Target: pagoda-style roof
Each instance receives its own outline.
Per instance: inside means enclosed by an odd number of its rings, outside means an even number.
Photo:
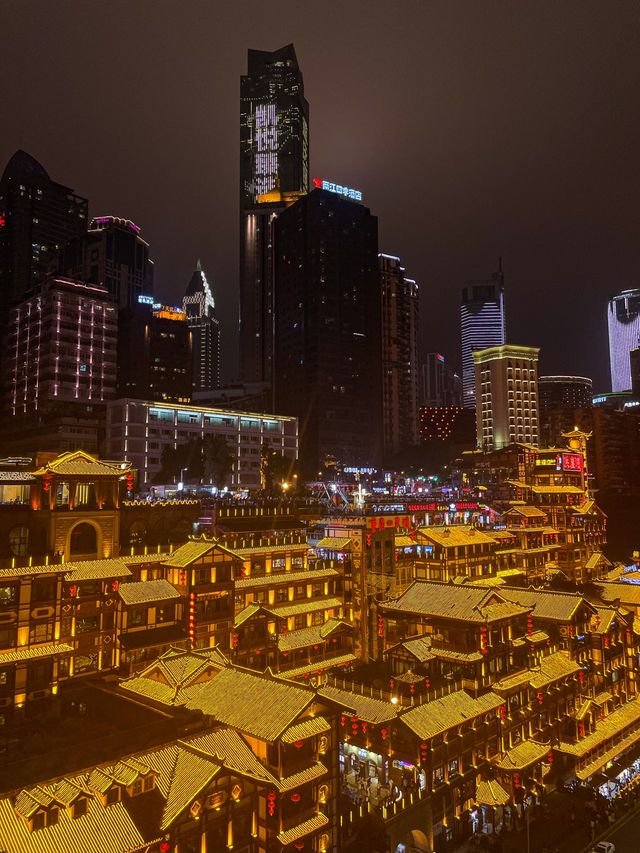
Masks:
[[[179,547],[171,554],[166,557],[165,564],[170,567],[181,568],[186,568],[214,551],[230,556],[240,561],[241,557],[235,552],[227,548],[217,541],[203,538],[201,539],[191,539]]]
[[[180,599],[180,594],[173,585],[165,579],[136,582],[121,584],[118,591],[121,599],[126,606],[143,604]]]
[[[524,606],[515,599],[509,600],[500,592],[487,588],[431,581],[416,580],[397,598],[388,600],[379,606],[384,610],[390,612],[399,612],[427,617],[484,624],[521,615],[530,611],[532,606]]]
[[[497,710],[503,703],[503,699],[494,692],[490,692],[475,699],[463,689],[448,694],[438,699],[423,703],[401,714],[402,721],[421,739],[427,740],[467,721]]]
[[[76,477],[87,478],[104,477],[119,478],[130,469],[129,464],[124,468],[112,463],[103,462],[83,451],[78,450],[66,453],[59,456],[34,472],[36,477],[50,474],[61,477]]]

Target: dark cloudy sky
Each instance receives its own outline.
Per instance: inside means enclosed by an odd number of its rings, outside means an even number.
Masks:
[[[245,70],[247,47],[271,50],[294,41],[310,103],[312,173],[363,189],[366,202],[379,217],[380,249],[400,256],[421,287],[423,349],[437,349],[458,361],[458,295],[464,280],[489,275],[502,254],[507,279],[508,337],[514,343],[542,345],[542,371],[591,374],[599,388],[609,387],[606,357],[606,299],[612,292],[640,284],[640,107],[640,3],[623,0],[514,0],[505,3],[488,0],[332,0],[291,2],[244,0],[1,0],[0,36],[3,71],[0,87],[0,162],[21,146],[38,158],[53,177],[89,198],[91,213],[125,215],[141,225],[156,262],[158,294],[169,301],[179,299],[199,256],[213,284],[224,328],[226,375],[236,374],[239,75]]]

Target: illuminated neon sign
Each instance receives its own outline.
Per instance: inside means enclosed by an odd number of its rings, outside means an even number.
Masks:
[[[137,298],[138,303],[143,304],[154,305],[154,300],[153,296],[143,294],[139,294]]]
[[[362,192],[358,190],[318,178],[314,178],[313,181],[314,187],[338,194],[355,201],[362,201]]]
[[[556,470],[569,471],[575,471],[582,472],[584,460],[582,454],[564,453],[557,454],[556,463]]]

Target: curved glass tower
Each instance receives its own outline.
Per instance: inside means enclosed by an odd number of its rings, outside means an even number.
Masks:
[[[463,288],[461,310],[462,371],[463,377],[463,407],[475,409],[476,393],[473,351],[495,346],[503,346],[506,341],[504,301],[504,277],[501,268],[488,282],[472,282]]]

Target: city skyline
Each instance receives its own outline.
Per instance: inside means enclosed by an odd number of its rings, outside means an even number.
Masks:
[[[0,148],[4,163],[21,146],[39,160],[54,179],[90,199],[91,215],[121,215],[141,224],[153,250],[160,299],[177,303],[186,271],[199,255],[214,281],[228,282],[218,297],[226,376],[237,376],[237,169],[238,83],[249,48],[273,50],[294,42],[312,114],[311,172],[359,188],[380,220],[380,250],[401,256],[422,286],[422,354],[437,349],[457,363],[458,333],[456,318],[460,289],[467,280],[486,277],[502,254],[509,291],[509,338],[541,346],[541,372],[591,375],[596,391],[608,388],[607,333],[603,307],[613,293],[636,286],[640,255],[632,233],[636,174],[626,170],[638,122],[625,95],[638,75],[629,49],[637,26],[629,5],[621,4],[613,20],[596,4],[580,4],[581,28],[573,26],[577,5],[565,4],[561,11],[522,12],[519,20],[504,18],[493,5],[477,18],[470,6],[409,12],[391,29],[382,28],[382,6],[367,4],[367,21],[358,14],[359,3],[349,8],[329,50],[320,49],[301,12],[288,4],[253,11],[251,28],[240,27],[232,9],[215,13],[196,4],[192,20],[140,3],[128,15],[118,62],[103,76],[113,37],[121,38],[118,24],[104,21],[105,39],[92,44],[91,57],[74,40],[73,61],[60,60],[44,100],[39,95],[46,68],[38,63],[42,40],[55,36],[63,49],[73,32],[74,3],[66,4],[46,31],[29,27],[30,50],[11,54],[11,44],[21,45],[29,11],[45,8],[36,2],[24,4],[7,22],[9,62],[21,84],[7,94],[13,120]],[[176,61],[141,66],[136,48],[144,33]],[[565,321],[578,310],[584,316],[579,333],[588,337],[587,347]],[[382,108],[394,133],[379,132],[372,119]],[[224,43],[212,51],[206,47],[215,29],[225,32]],[[610,128],[608,103],[617,102],[615,133]],[[418,96],[427,104],[420,116],[411,107]],[[382,49],[397,61],[376,63]],[[102,22],[101,12],[93,9],[83,14]],[[122,135],[116,113],[126,121],[128,132]],[[78,67],[87,67],[86,82],[77,75]]]

